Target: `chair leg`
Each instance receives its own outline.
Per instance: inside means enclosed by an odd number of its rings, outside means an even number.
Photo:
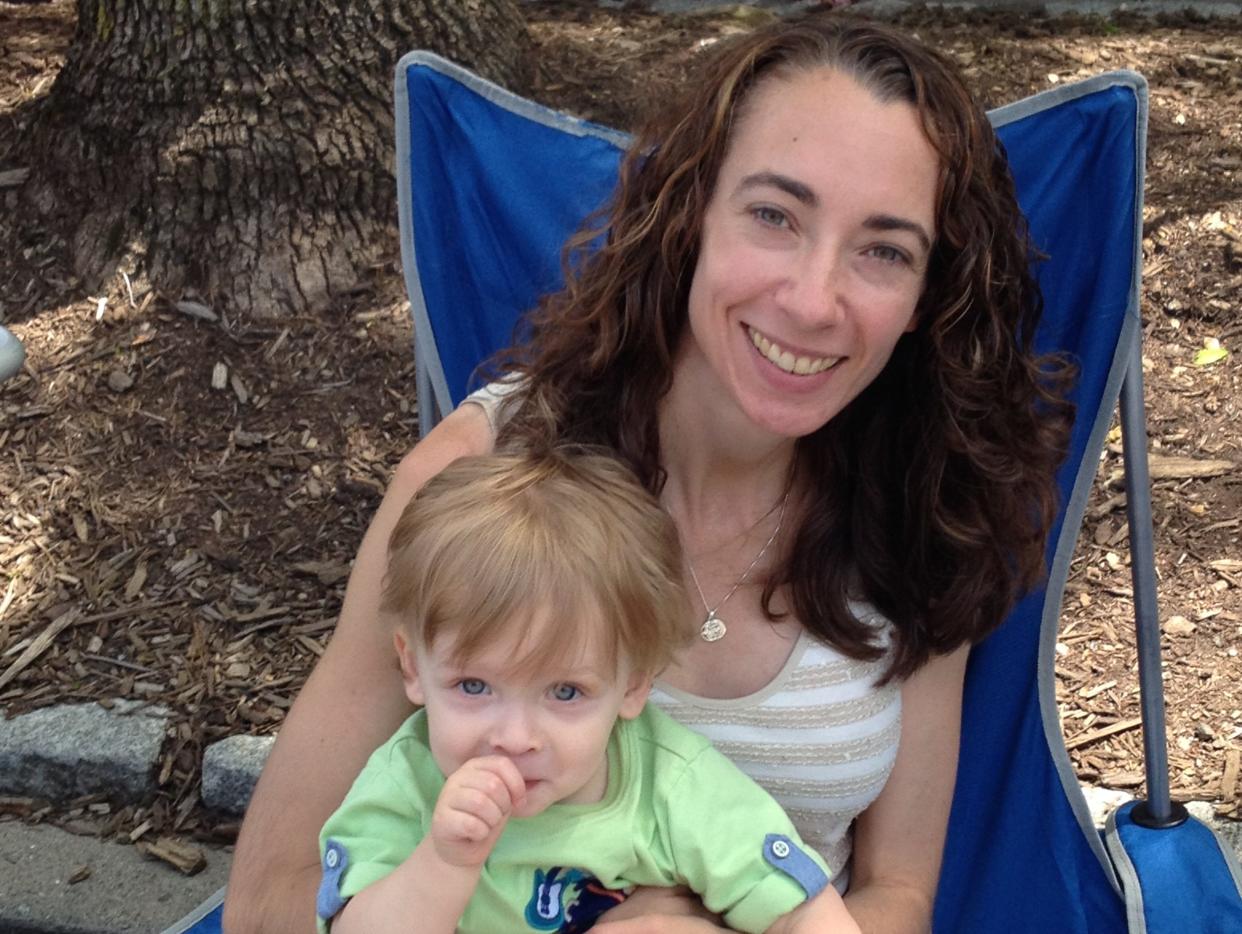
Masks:
[[[1141,331],[1134,338],[1120,400],[1132,580],[1133,584],[1148,800],[1135,809],[1133,818],[1137,823],[1154,827],[1171,826],[1182,823],[1187,817],[1184,808],[1174,808],[1170,800],[1165,707],[1163,693],[1159,621],[1154,564],[1153,528],[1142,375]]]

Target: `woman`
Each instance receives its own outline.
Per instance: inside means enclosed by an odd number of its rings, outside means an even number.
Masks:
[[[316,832],[372,749],[408,714],[385,627],[376,617],[385,541],[410,495],[453,459],[503,445],[565,440],[608,445],[631,464],[675,520],[681,535],[701,636],[664,676],[658,702],[712,739],[780,799],[802,831],[848,879],[847,906],[864,931],[911,931],[929,927],[955,772],[966,647],[998,625],[1017,596],[1037,580],[1068,421],[1059,381],[1029,350],[1041,306],[1007,165],[983,113],[945,59],[885,27],[832,16],[777,24],[721,48],[685,96],[639,134],[604,222],[604,245],[587,259],[574,254],[567,286],[532,315],[531,341],[498,359],[506,383],[453,412],[403,460],[360,549],[335,637],[288,717],[243,826],[230,885],[229,929],[305,929],[313,920]],[[615,911],[598,930],[613,932],[718,930],[678,892],[642,892]],[[807,726],[792,738],[786,723],[795,707]]]

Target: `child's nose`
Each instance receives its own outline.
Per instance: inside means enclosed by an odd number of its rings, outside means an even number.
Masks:
[[[505,755],[514,756],[533,751],[537,751],[540,747],[537,728],[532,717],[528,711],[520,708],[505,712],[494,724],[490,741],[496,751]]]

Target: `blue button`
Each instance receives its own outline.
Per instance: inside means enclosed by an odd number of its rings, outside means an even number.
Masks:
[[[768,863],[798,883],[805,893],[807,898],[812,898],[824,889],[828,884],[828,877],[817,862],[788,837],[780,834],[768,834],[764,839],[763,856]]]
[[[347,850],[339,842],[329,839],[326,844],[322,862],[323,872],[316,900],[316,910],[319,917],[326,921],[332,919],[343,908],[347,901],[340,893],[342,876],[349,863]]]

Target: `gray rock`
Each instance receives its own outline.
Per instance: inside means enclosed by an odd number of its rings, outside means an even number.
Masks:
[[[23,345],[14,334],[2,325],[0,325],[0,382],[16,374],[21,368],[25,358],[25,351]]]
[[[275,740],[272,736],[237,735],[212,744],[204,751],[202,777],[202,799],[209,808],[232,814],[244,813],[263,766]]]
[[[1091,786],[1083,784],[1081,788],[1088,805],[1094,823],[1098,830],[1103,828],[1109,814],[1122,805],[1133,799],[1134,795],[1127,791]]]
[[[154,770],[169,719],[166,708],[145,706],[138,702],[117,700],[110,710],[93,703],[44,708],[0,723],[0,792],[59,800],[100,792],[122,799],[139,799],[155,791]]]

